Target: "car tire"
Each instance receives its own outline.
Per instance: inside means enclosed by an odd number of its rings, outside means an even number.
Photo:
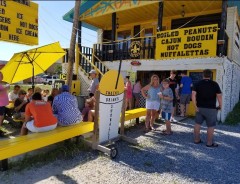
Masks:
[[[48,84],[51,85],[52,85],[52,81],[49,81]]]

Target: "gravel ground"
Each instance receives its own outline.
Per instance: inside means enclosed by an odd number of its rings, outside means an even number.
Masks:
[[[114,160],[111,159],[98,151],[82,151],[72,158],[58,160],[41,166],[37,166],[19,171],[13,169],[9,171],[0,173],[0,183],[43,183],[52,184],[64,183],[73,184],[77,183],[92,184],[99,183],[108,184],[128,183],[135,184],[186,183],[214,183],[218,184],[223,183],[240,183],[240,126],[230,126],[218,125],[216,130],[215,139],[219,146],[218,148],[208,148],[205,146],[206,134],[206,127],[202,127],[202,139],[204,143],[197,145],[192,143],[192,133],[194,122],[190,118],[181,122],[175,123],[171,126],[174,132],[173,136],[166,136],[160,135],[160,130],[165,129],[161,123],[157,125],[157,131],[143,134],[142,130],[143,126],[139,125],[129,130],[127,135],[137,139],[141,143],[140,146],[132,146],[120,140],[116,145],[119,151],[118,157]]]

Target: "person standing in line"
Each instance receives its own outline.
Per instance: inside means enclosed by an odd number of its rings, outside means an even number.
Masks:
[[[136,108],[140,107],[140,103],[139,105],[140,101],[140,97],[141,89],[142,88],[140,79],[137,79],[135,84],[133,86],[133,92],[134,104],[134,108]]]
[[[153,126],[154,122],[156,118],[157,111],[159,110],[160,106],[160,99],[158,93],[159,95],[160,89],[160,85],[159,78],[156,74],[152,75],[150,84],[147,85],[141,89],[142,96],[146,99],[146,107],[147,111],[145,123],[146,128],[146,132],[148,132],[151,128],[151,130],[155,130],[155,128]]]
[[[163,130],[162,134],[165,135],[172,135],[171,124],[170,120],[172,116],[171,114],[173,107],[173,102],[172,102],[174,97],[173,96],[173,92],[171,88],[169,86],[170,82],[169,79],[164,79],[162,83],[163,89],[163,91],[159,93],[159,96],[161,100],[162,117],[165,121],[166,125],[166,130]]]
[[[192,99],[194,106],[196,110],[196,116],[195,121],[196,123],[194,127],[194,143],[197,144],[202,143],[202,141],[200,137],[200,132],[201,124],[202,124],[204,120],[206,120],[207,128],[207,141],[206,146],[209,147],[218,147],[218,144],[213,142],[214,129],[216,125],[217,117],[217,109],[221,110],[222,106],[222,96],[220,88],[218,84],[214,81],[210,80],[211,76],[212,75],[211,70],[207,69],[203,71],[203,80],[199,81],[194,87],[192,93]],[[219,106],[217,108],[216,105],[216,98],[218,101]]]
[[[180,86],[181,90],[180,99],[180,105],[181,115],[179,116],[184,117],[185,117],[186,113],[187,113],[190,102],[191,96],[191,87],[193,86],[192,81],[192,79],[188,76],[187,75],[187,71],[182,71],[181,75],[182,75],[181,83]]]
[[[7,91],[7,90],[1,83],[3,79],[3,75],[0,71],[0,127],[1,127],[3,122],[5,111],[5,106],[9,104],[8,96]],[[0,136],[3,136],[4,134],[4,133],[1,129],[0,131]]]
[[[96,91],[99,87],[99,81],[97,77],[97,72],[95,70],[91,70],[89,73],[92,80],[90,86],[88,90],[89,92],[89,96],[91,99],[92,95],[93,97]]]
[[[132,109],[132,85],[130,79],[129,81],[130,77],[131,76],[126,76],[125,91],[126,89],[126,98],[125,96],[126,102],[124,103],[126,103],[125,109],[126,111],[128,107],[128,110]]]
[[[52,106],[53,112],[56,116],[58,120],[58,124],[62,126],[67,126],[79,123],[83,120],[82,119],[81,113],[78,107],[78,102],[76,96],[72,95],[69,91],[69,86],[67,85],[63,85],[62,88],[62,93],[58,95],[54,98]]]
[[[173,70],[171,70],[170,75],[171,76],[167,79],[170,81],[169,86],[172,90],[173,94],[173,106],[172,110],[171,117],[170,121],[172,122],[176,122],[176,119],[175,121],[174,116],[176,112],[177,99],[179,99],[178,89],[178,85],[177,81],[175,77],[176,77],[177,71]]]

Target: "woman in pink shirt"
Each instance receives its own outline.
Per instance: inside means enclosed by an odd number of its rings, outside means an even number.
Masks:
[[[140,79],[137,79],[135,84],[133,86],[133,96],[135,103],[135,108],[138,108],[139,106],[140,96],[141,90],[142,88]]]
[[[130,77],[131,76],[126,76],[126,82],[125,86],[126,94],[126,106],[125,107],[127,111],[127,108],[130,109],[132,108],[132,85],[129,79]]]
[[[4,118],[5,110],[5,106],[8,105],[9,101],[8,102],[8,97],[7,90],[1,83],[3,79],[3,75],[0,71],[0,125],[1,127]],[[3,135],[4,134],[0,129],[0,135]]]

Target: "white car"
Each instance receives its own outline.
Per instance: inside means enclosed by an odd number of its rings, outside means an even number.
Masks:
[[[43,81],[44,85],[49,84],[50,85],[54,84],[54,83],[56,79],[60,79],[56,76],[45,76],[44,79],[45,77],[44,83]]]

